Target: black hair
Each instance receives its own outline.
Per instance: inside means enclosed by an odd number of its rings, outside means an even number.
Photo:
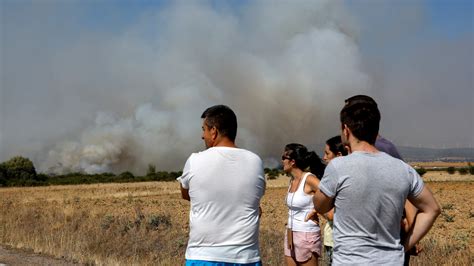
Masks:
[[[336,155],[340,152],[342,156],[344,156],[348,154],[348,151],[347,151],[342,143],[342,140],[340,135],[336,136],[335,136],[327,140],[326,143],[328,146],[331,152],[335,154]]]
[[[295,166],[304,171],[305,169],[310,168],[311,173],[315,174],[318,179],[321,179],[324,173],[325,165],[322,161],[320,157],[313,151],[309,152],[304,145],[295,143],[285,145],[285,150],[286,156],[295,161]]]
[[[375,142],[378,134],[380,123],[381,116],[377,106],[371,103],[363,102],[349,104],[344,106],[340,113],[341,126],[347,125],[350,130],[355,137],[360,140],[365,141],[373,145]]]
[[[232,141],[235,141],[236,136],[237,132],[237,119],[235,113],[228,106],[222,105],[216,105],[206,109],[202,114],[201,118],[205,120],[205,124],[210,128],[215,127],[219,133],[219,134],[228,138]]]
[[[376,107],[378,107],[376,102],[372,97],[365,95],[355,95],[345,100],[345,106],[348,106],[360,103],[365,103],[373,105]]]

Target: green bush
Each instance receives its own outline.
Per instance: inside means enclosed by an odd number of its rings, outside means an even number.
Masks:
[[[455,172],[455,167],[451,167],[453,166],[447,168],[447,172],[450,174],[454,174]]]
[[[474,175],[474,165],[473,167],[470,163],[468,164],[469,174]]]
[[[7,180],[6,171],[3,165],[4,164],[0,164],[0,186],[6,186],[7,184]]]
[[[458,170],[459,174],[464,175],[466,175],[468,172],[468,168],[466,168],[462,167],[464,168],[459,168]]]
[[[135,178],[135,176],[133,175],[134,174],[128,171],[124,171],[126,172],[122,172],[119,176],[120,179],[127,180],[131,180]]]
[[[421,167],[416,169],[417,173],[421,176],[423,176],[427,171],[425,168]]]
[[[280,170],[276,168],[272,169],[268,168],[265,168],[264,171],[265,175],[266,174],[268,179],[270,180],[275,179],[281,174],[281,170]]]

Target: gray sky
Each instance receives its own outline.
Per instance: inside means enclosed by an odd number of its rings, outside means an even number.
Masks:
[[[344,99],[355,94],[369,94],[378,101],[382,114],[381,134],[400,145],[430,147],[474,147],[473,28],[473,7],[470,1],[287,1],[229,1],[189,1],[155,2],[50,0],[46,1],[1,1],[0,106],[0,161],[19,154],[31,158],[40,171],[85,171],[90,172],[131,170],[141,174],[151,162],[162,170],[180,170],[190,152],[202,150],[200,113],[208,106],[222,103],[233,107],[239,118],[238,145],[256,152],[269,163],[279,156],[286,143],[299,142],[316,149],[327,139],[339,133],[338,114]]]

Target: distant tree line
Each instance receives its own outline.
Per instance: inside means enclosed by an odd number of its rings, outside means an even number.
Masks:
[[[468,174],[473,175],[474,175],[474,166],[469,163],[467,167],[460,167],[454,168],[456,167],[450,167],[446,168],[446,171],[450,174],[454,174],[456,171],[457,170],[459,174],[464,175]]]
[[[110,173],[90,174],[77,172],[60,175],[37,173],[32,161],[26,157],[16,156],[7,161],[0,163],[0,186],[36,186],[57,185],[80,184],[107,183],[111,183],[115,182],[119,183],[132,182],[157,181],[174,181],[178,177],[182,175],[181,171],[176,172],[156,171],[155,165],[149,164],[146,174],[142,176],[136,176],[132,173],[128,171],[123,172],[119,174]],[[436,170],[437,171],[445,171],[452,175],[457,171],[462,175],[469,174],[474,175],[474,166],[469,163],[467,167],[452,167],[432,169],[418,168],[415,170],[422,176],[428,171]],[[268,179],[275,179],[284,174],[282,170],[278,168],[271,169],[265,167],[264,172]]]
[[[181,171],[177,172],[157,171],[154,165],[149,165],[146,175],[142,176],[136,176],[132,173],[128,171],[123,172],[119,174],[110,173],[90,174],[79,172],[71,173],[60,175],[37,173],[32,161],[26,157],[16,156],[7,161],[0,163],[0,186],[36,186],[57,185],[80,184],[107,183],[120,182],[120,183],[129,182],[160,181],[174,181],[178,177],[182,175]]]
[[[462,175],[471,174],[469,175],[474,175],[474,167],[471,163],[467,163],[469,164],[465,167],[453,167],[453,166],[441,168],[440,167],[436,168],[430,168],[426,169],[422,167],[416,168],[416,170],[420,176],[421,176],[427,172],[428,171],[445,171],[449,174],[451,175],[456,173],[457,172]]]

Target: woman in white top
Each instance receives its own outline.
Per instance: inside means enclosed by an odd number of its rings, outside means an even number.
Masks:
[[[289,209],[287,228],[285,235],[284,252],[287,265],[318,265],[318,259],[321,255],[322,244],[321,243],[321,234],[317,214],[315,220],[307,220],[307,217],[314,209],[312,197],[318,188],[319,180],[323,175],[325,166],[318,155],[314,151],[308,152],[307,148],[300,144],[291,143],[285,146],[285,149],[282,158],[283,169],[285,173],[289,174],[291,178],[286,199],[286,203]],[[308,167],[312,172],[307,172]]]

